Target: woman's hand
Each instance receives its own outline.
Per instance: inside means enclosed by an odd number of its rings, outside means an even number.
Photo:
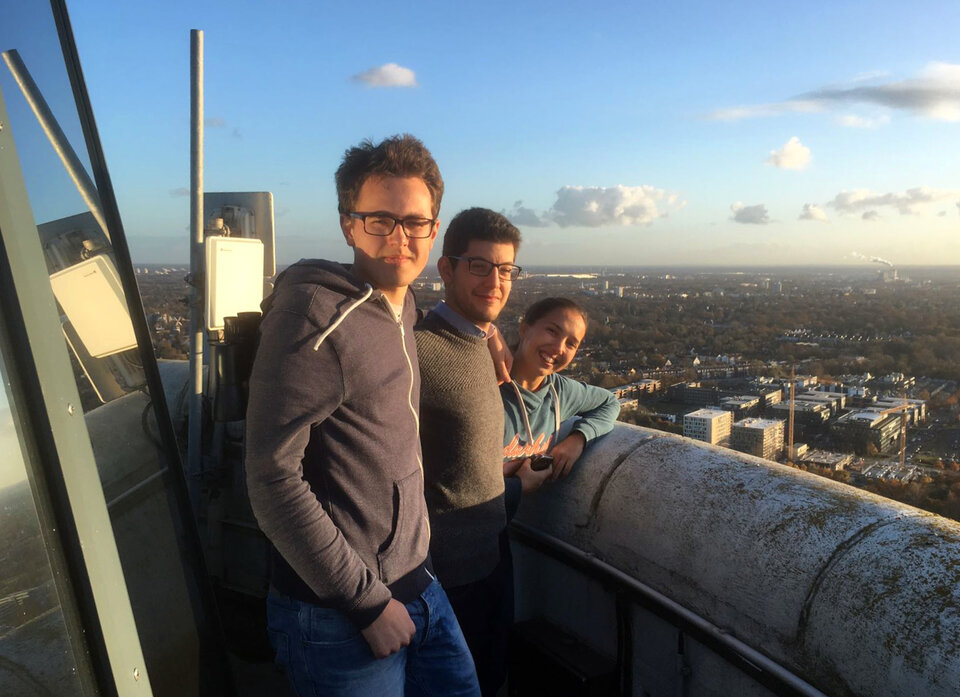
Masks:
[[[586,437],[579,431],[573,431],[570,435],[555,445],[550,452],[554,459],[554,464],[552,469],[551,480],[563,478],[567,476],[575,463],[582,454],[586,444]]]
[[[527,458],[517,461],[521,464],[514,470],[512,474],[521,480],[522,494],[528,494],[537,491],[545,482],[552,478],[551,469],[547,468],[539,471],[533,470],[531,466],[532,458]],[[504,470],[506,474],[506,464]]]
[[[524,463],[524,458],[506,461],[503,462],[503,473],[504,477],[514,476]]]
[[[488,349],[492,357],[498,382],[498,384],[502,384],[511,382],[510,372],[513,362],[513,356],[503,339],[502,335],[495,325],[490,324],[490,335],[487,341]]]

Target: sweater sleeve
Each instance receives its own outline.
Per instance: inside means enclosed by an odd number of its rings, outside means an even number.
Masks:
[[[328,515],[304,476],[302,461],[313,429],[341,405],[344,395],[340,360],[329,340],[313,350],[317,328],[300,314],[276,309],[264,318],[260,342],[251,376],[246,428],[246,472],[250,503],[263,532],[299,576],[320,598],[328,599],[362,629],[373,622],[392,598],[389,590],[366,565]]]
[[[561,375],[556,375],[556,386],[561,402],[561,421],[576,416],[580,418],[574,425],[572,430],[581,432],[588,443],[610,432],[613,428],[620,411],[619,401],[609,390],[570,379]]]

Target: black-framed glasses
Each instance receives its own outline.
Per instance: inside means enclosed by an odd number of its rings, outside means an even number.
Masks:
[[[376,236],[388,236],[392,234],[399,223],[406,237],[411,238],[426,238],[431,235],[436,219],[417,217],[399,218],[385,212],[368,212],[370,213],[354,212],[347,213],[351,217],[362,221],[364,231],[368,234]]]
[[[461,260],[467,262],[467,271],[473,275],[484,277],[488,276],[493,269],[497,268],[497,274],[501,281],[513,281],[519,278],[522,271],[522,267],[509,263],[505,263],[495,264],[481,257],[463,257],[448,255],[449,259]]]

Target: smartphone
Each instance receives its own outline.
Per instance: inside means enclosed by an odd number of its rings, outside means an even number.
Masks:
[[[531,462],[531,469],[535,471],[541,471],[553,466],[554,462],[553,456],[548,454],[541,454],[534,456]]]

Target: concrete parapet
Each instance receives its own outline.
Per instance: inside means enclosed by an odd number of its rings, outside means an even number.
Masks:
[[[618,424],[614,431],[589,449],[567,479],[525,499],[517,519],[592,555],[662,593],[743,641],[830,695],[954,696],[960,693],[960,524],[809,473],[737,452],[651,430]]]

